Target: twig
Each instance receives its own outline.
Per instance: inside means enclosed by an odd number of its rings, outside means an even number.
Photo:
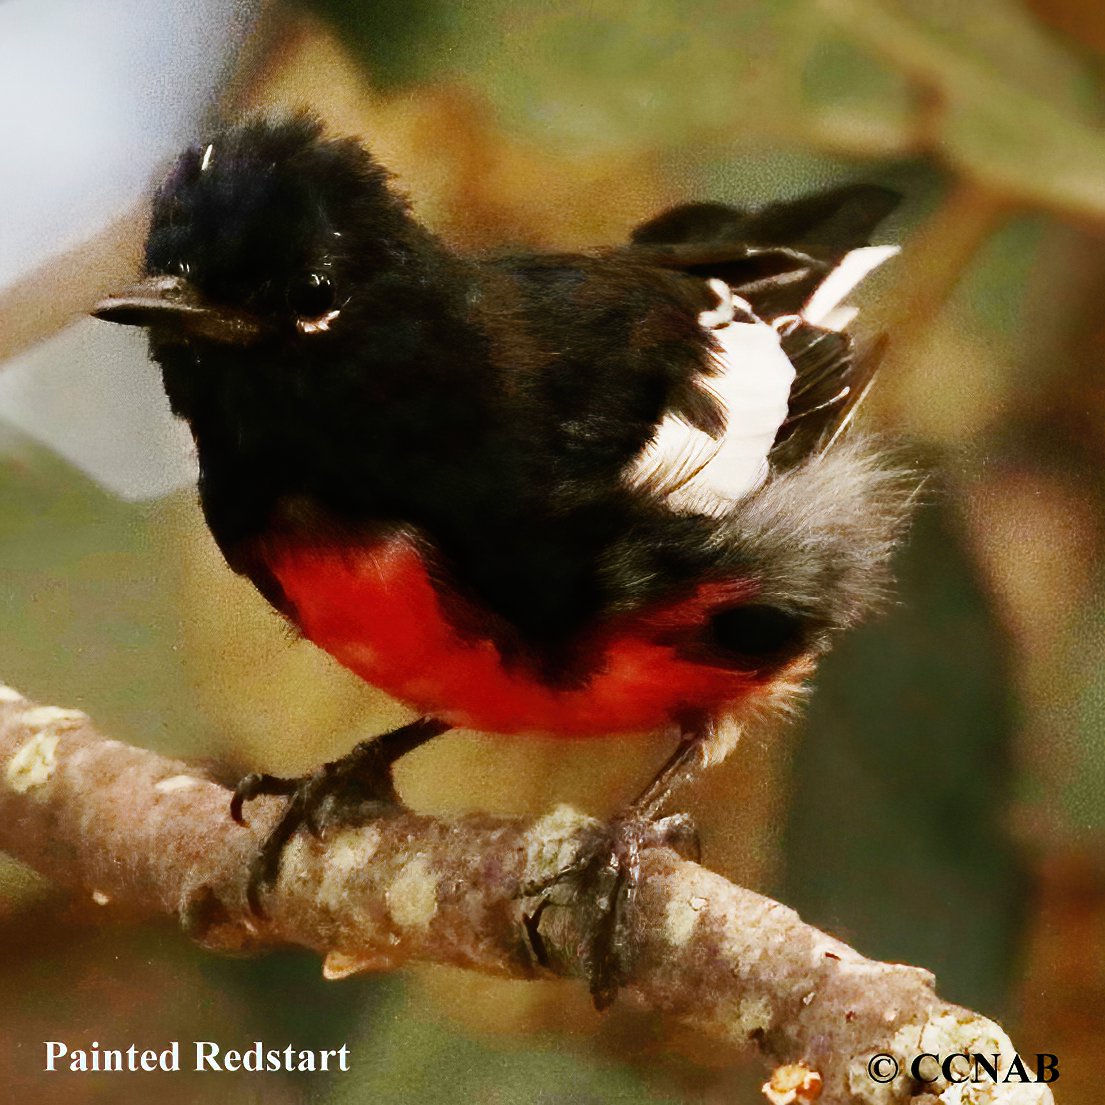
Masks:
[[[425,959],[518,978],[577,974],[594,904],[566,879],[546,894],[545,906],[522,891],[565,870],[602,828],[565,806],[533,823],[472,815],[447,823],[406,812],[336,832],[323,842],[304,835],[288,847],[276,887],[263,896],[264,918],[250,915],[244,890],[250,859],[282,806],[276,798],[251,802],[251,826],[237,826],[228,815],[229,791],[184,764],[100,736],[82,712],[39,706],[0,686],[0,846],[49,877],[143,916],[175,911],[195,940],[212,949],[239,949],[279,943],[303,944],[323,954],[328,978]],[[640,885],[627,913],[631,947],[623,998],[675,1015],[706,1033],[742,1046],[753,1040],[775,1062],[801,1066],[777,1070],[769,1096],[774,1102],[810,1102],[823,1082],[822,1102],[856,1105],[947,1101],[1045,1105],[1053,1100],[1046,1085],[968,1083],[949,1090],[945,1081],[917,1087],[908,1076],[909,1063],[919,1054],[1000,1053],[1005,1071],[1015,1052],[999,1026],[935,997],[931,975],[919,969],[870,961],[840,942],[801,922],[795,912],[661,848],[644,850]],[[879,1054],[887,1057],[874,1073],[884,1077],[894,1062],[901,1073],[889,1083],[873,1079],[868,1064]]]
[[[908,76],[927,97],[926,109],[921,118],[925,150],[941,158],[959,174],[1013,203],[1040,207],[1066,218],[1100,227],[1105,218],[1105,132],[1075,114],[1039,97],[977,59],[947,43],[935,30],[877,0],[817,0],[814,10],[857,45]],[[832,143],[832,132],[819,134],[819,141]]]
[[[143,246],[148,227],[148,214],[145,203],[136,205],[97,234],[59,256],[53,257],[0,291],[0,369],[4,360],[17,355],[37,342],[45,340],[90,311],[98,299],[137,279],[141,270]]]

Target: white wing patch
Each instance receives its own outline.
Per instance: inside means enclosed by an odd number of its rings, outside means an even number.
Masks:
[[[858,309],[851,307],[840,308],[839,304],[869,273],[901,250],[895,245],[863,247],[850,251],[817,288],[803,308],[802,316],[807,323],[835,330],[843,330],[856,316]]]
[[[788,403],[796,372],[780,345],[780,331],[794,322],[794,316],[779,317],[773,326],[755,317],[749,304],[734,296],[725,282],[713,278],[707,282],[718,297],[718,307],[700,313],[698,323],[711,332],[719,348],[714,354],[715,375],[702,378],[698,385],[711,394],[726,417],[725,431],[716,438],[672,413],[665,417],[629,472],[630,484],[662,494],[671,506],[720,517],[739,499],[755,490],[768,478],[768,454],[788,411]],[[813,293],[800,314],[803,321],[829,329],[842,330],[855,318],[856,309],[839,304],[872,270],[899,251],[897,246],[874,246],[851,250]],[[734,321],[737,307],[754,319],[750,322]]]
[[[733,501],[756,489],[767,478],[767,455],[787,413],[789,396],[796,372],[783,350],[775,328],[757,319],[748,323],[732,321],[737,305],[751,315],[751,306],[735,297],[725,283],[713,278],[708,284],[719,297],[719,307],[701,314],[698,322],[711,331],[720,348],[713,354],[718,374],[703,379],[699,385],[712,395],[726,417],[726,429],[718,439],[674,415],[665,416],[652,440],[638,458],[630,475],[631,483],[661,492],[672,506],[717,515],[727,512]]]

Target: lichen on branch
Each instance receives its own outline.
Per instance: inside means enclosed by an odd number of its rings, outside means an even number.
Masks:
[[[562,806],[534,822],[470,815],[447,822],[405,811],[334,831],[321,841],[303,833],[286,847],[277,884],[261,895],[262,917],[251,912],[246,895],[251,859],[282,809],[282,799],[262,798],[250,803],[250,825],[241,827],[229,815],[230,791],[193,767],[101,736],[80,711],[37,706],[6,686],[0,690],[0,847],[48,877],[89,894],[97,904],[119,903],[132,915],[175,913],[195,940],[214,950],[240,950],[284,943],[304,945],[320,953],[326,977],[393,968],[413,960],[440,962],[516,979],[583,974],[581,951],[593,923],[594,900],[567,876],[544,891],[602,834],[598,822]],[[664,848],[645,848],[636,892],[626,912],[630,949],[621,999],[676,1016],[701,1031],[738,1046],[756,1045],[781,1068],[764,1088],[769,1100],[789,1105],[818,1100],[835,1105],[895,1105],[906,1102],[1047,1105],[1053,1100],[1046,1084],[912,1083],[907,1070],[920,1052],[1000,1054],[1006,1070],[1016,1052],[997,1024],[938,999],[927,971],[873,961],[809,925],[784,905],[742,888]],[[886,1082],[872,1077],[871,1061],[886,1055],[899,1072]],[[535,953],[535,927],[543,954]]]

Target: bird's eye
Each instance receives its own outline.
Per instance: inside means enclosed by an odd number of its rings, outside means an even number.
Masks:
[[[337,298],[336,288],[332,279],[324,273],[313,272],[303,276],[294,278],[288,285],[286,296],[289,307],[302,319],[317,319],[326,314],[334,308]]]

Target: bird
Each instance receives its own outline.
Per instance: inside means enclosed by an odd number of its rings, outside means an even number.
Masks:
[[[154,196],[142,282],[98,304],[97,318],[145,328],[173,412],[190,425],[199,458],[198,495],[208,527],[231,568],[247,577],[296,630],[358,675],[418,710],[420,718],[297,780],[254,773],[240,782],[230,812],[242,821],[244,803],[263,793],[288,795],[285,812],[260,849],[250,881],[250,901],[275,880],[283,847],[302,826],[318,833],[358,799],[397,809],[390,767],[405,752],[450,729],[577,739],[614,733],[671,732],[677,749],[627,812],[593,871],[615,871],[621,901],[634,885],[627,864],[675,780],[724,759],[749,718],[795,708],[820,657],[837,638],[886,600],[892,552],[907,527],[916,483],[879,441],[855,430],[853,415],[878,363],[878,343],[860,353],[847,328],[855,312],[840,301],[897,248],[869,241],[902,197],[881,185],[858,182],[751,210],[714,202],[688,202],[654,216],[617,245],[572,252],[515,247],[461,255],[420,224],[389,174],[357,139],[326,134],[319,120],[303,113],[224,129],[181,154]],[[596,936],[587,972],[596,1006],[610,1004],[623,972]]]

